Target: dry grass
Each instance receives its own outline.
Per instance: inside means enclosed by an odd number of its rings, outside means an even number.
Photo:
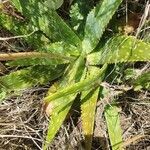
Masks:
[[[47,88],[38,87],[36,88],[24,91],[23,94],[17,97],[11,97],[1,103],[0,104],[0,150],[38,150],[42,149],[42,144],[44,140],[49,119],[48,119],[43,111],[42,102],[44,96],[47,90]],[[125,142],[126,146],[125,150],[149,150],[150,148],[150,92],[143,90],[139,92],[134,92],[133,90],[129,90],[123,95],[118,98],[118,103],[120,106],[121,121],[121,125],[123,132],[123,138]],[[82,150],[84,146],[83,143],[84,138],[82,134],[80,118],[76,115],[74,116],[69,116],[68,120],[62,126],[59,132],[51,145],[49,149],[56,150]],[[108,137],[107,130],[103,113],[105,103],[102,102],[97,105],[95,129],[94,133],[93,144],[93,150],[105,150],[110,149]],[[138,30],[134,31],[136,36],[143,38],[147,34],[149,27],[146,23],[146,19],[144,18],[149,18],[149,6],[148,2],[138,1],[133,1],[131,0],[130,3],[134,3],[134,5],[138,5],[141,9],[143,13],[141,16],[141,19]],[[19,49],[23,49],[28,47],[24,43],[15,39],[12,39],[8,41],[0,41],[0,48],[1,52],[15,52],[14,45],[17,45]],[[11,37],[14,36],[7,31],[1,28],[0,33],[0,37]],[[143,68],[150,69],[146,66],[150,63],[142,65],[141,71]],[[148,35],[145,40],[148,41],[149,39]],[[7,72],[8,67],[3,69],[7,69],[3,73]],[[124,10],[126,10],[126,6],[124,4]],[[134,11],[131,8],[129,11],[130,12]],[[143,31],[141,35],[141,30]]]
[[[44,95],[39,93],[45,93],[42,88],[35,88],[37,89],[27,90],[29,91],[24,91],[22,95],[15,98],[11,98],[0,103],[0,115],[1,113],[0,120],[0,150],[15,150],[19,149],[32,150],[38,150],[42,149],[42,144],[44,140],[43,138],[45,135],[48,124],[48,119],[45,114],[43,110],[42,104],[42,100]],[[71,116],[68,122],[65,126],[63,125],[60,131],[54,141],[50,147],[50,149],[61,149],[80,147],[82,139],[83,139],[80,131],[79,130],[80,127],[76,127],[72,118]],[[46,91],[45,88],[44,91]]]
[[[42,108],[41,101],[43,94],[36,94],[36,92],[35,92],[28,91],[23,93],[23,95],[16,98],[12,98],[8,100],[7,100],[0,104],[0,115],[1,113],[0,122],[0,136],[1,140],[0,145],[1,149],[12,149],[12,150],[21,148],[22,149],[41,149],[41,147],[43,140],[43,133],[45,132],[47,125],[47,119],[45,118],[41,108]]]

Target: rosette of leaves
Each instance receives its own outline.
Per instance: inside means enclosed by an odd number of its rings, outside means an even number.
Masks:
[[[12,4],[25,18],[27,22],[21,22],[6,14],[1,14],[0,23],[1,25],[9,30],[16,35],[23,35],[35,30],[37,31],[41,31],[25,38],[27,42],[35,46],[37,52],[48,55],[43,57],[32,55],[28,55],[25,59],[21,57],[14,61],[9,61],[6,65],[13,66],[24,66],[25,69],[18,71],[21,73],[13,72],[12,73],[1,77],[1,82],[4,83],[1,87],[1,91],[14,92],[14,93],[23,87],[23,89],[31,87],[40,84],[44,84],[60,77],[56,84],[50,87],[50,89],[44,100],[44,102],[52,106],[52,109],[50,115],[50,121],[45,142],[43,145],[43,149],[47,149],[66,117],[73,103],[76,99],[78,94],[80,95],[81,107],[81,113],[83,132],[85,136],[85,145],[87,150],[91,148],[94,125],[94,120],[97,100],[100,98],[100,92],[101,82],[104,81],[106,74],[108,65],[111,64],[141,61],[150,61],[150,44],[141,41],[132,36],[120,35],[114,35],[106,40],[101,39],[104,32],[109,22],[121,3],[121,0],[103,0],[100,2],[89,11],[88,15],[82,15],[84,18],[79,22],[78,26],[81,25],[84,30],[83,36],[78,36],[80,29],[76,32],[68,25],[65,22],[57,13],[54,9],[47,7],[43,1],[29,0],[26,1],[22,0],[12,0]],[[36,76],[32,75],[32,80],[27,80],[35,66],[37,70],[34,72]],[[114,120],[107,117],[109,132],[112,132],[110,123]],[[110,135],[110,138],[112,145],[117,143]],[[80,7],[77,13],[84,12],[84,7]],[[119,136],[118,142],[122,141],[121,136]],[[77,5],[75,0],[73,5]],[[8,84],[8,81],[13,84]],[[17,79],[18,75],[20,79]],[[118,123],[118,128],[120,128]]]

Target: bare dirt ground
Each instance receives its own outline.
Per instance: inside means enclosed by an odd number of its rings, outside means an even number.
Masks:
[[[43,87],[36,87],[25,91],[19,96],[11,97],[0,103],[0,150],[41,150],[49,120],[43,110],[43,106],[42,101],[47,91],[49,86]],[[150,150],[150,91],[142,90],[140,92],[136,92],[132,90],[128,90],[125,94],[118,97],[118,104],[120,108],[120,116],[123,138],[124,142],[124,146],[126,150]],[[80,117],[78,116],[80,115],[79,110],[74,110],[75,114],[74,115],[70,115],[61,128],[59,132],[48,149],[52,150],[84,150],[84,137],[82,133]],[[95,128],[93,138],[93,150],[111,150],[110,145],[108,137],[106,125],[104,116],[103,112],[105,104],[103,101],[99,101],[97,106],[95,122]],[[23,43],[22,41],[14,40],[4,41],[0,42],[0,51],[5,52],[14,51],[13,46],[11,46],[16,44],[23,48],[28,46]],[[0,64],[1,68],[1,75],[10,72],[12,68],[6,68],[4,64]],[[13,36],[9,32],[1,28],[0,31],[0,37],[4,37]],[[139,0],[138,6],[142,4]]]

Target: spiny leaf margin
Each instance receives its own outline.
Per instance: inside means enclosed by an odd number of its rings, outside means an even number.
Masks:
[[[90,65],[98,65],[108,63],[108,64],[117,63],[129,62],[144,61],[150,61],[150,44],[148,43],[146,43],[141,40],[137,39],[133,36],[119,35],[117,35],[108,40],[108,42],[101,48],[100,48],[98,52],[96,52],[92,53],[87,56],[87,60]]]
[[[85,137],[85,149],[90,150],[91,150],[92,142],[93,133],[94,127],[95,114],[97,101],[99,93],[99,86],[96,86],[93,90],[92,88],[86,91],[83,91],[81,95],[81,115],[82,125],[83,133]],[[88,79],[88,76],[95,76],[95,74],[99,74],[101,71],[101,69],[97,67],[93,66],[91,66],[88,68],[87,77]],[[99,84],[103,79],[104,73],[103,75],[99,77]],[[104,71],[105,73],[105,70]]]
[[[48,146],[53,139],[55,135],[61,126],[69,111],[71,106],[72,106],[73,101],[74,101],[77,94],[78,93],[74,93],[69,95],[60,97],[49,102],[45,102],[49,104],[54,108],[52,111],[51,115],[51,119],[49,123],[46,139],[45,143],[44,144],[43,149],[46,150]],[[76,61],[71,64],[70,65],[66,72],[62,78],[62,80],[58,83],[57,88],[57,89],[55,92],[55,93],[48,93],[47,97],[49,97],[49,95],[53,95],[56,93],[60,93],[58,92],[65,87],[80,81],[83,77],[84,79],[85,73],[84,69],[85,67],[85,62],[83,57],[81,55]]]
[[[18,92],[19,92],[26,89],[37,86],[38,85],[42,85],[47,83],[61,76],[63,73],[64,66],[34,66],[32,67],[28,67],[28,68],[15,71],[7,75],[1,76],[0,79],[0,88],[1,93],[5,92],[5,96],[1,98],[3,98],[3,99],[10,95],[11,94],[18,94]]]
[[[51,101],[59,98],[65,96],[67,96],[74,93],[79,93],[86,90],[90,89],[96,84],[100,85],[99,84],[99,79],[104,72],[104,71],[107,67],[107,64],[103,65],[103,66],[100,71],[99,74],[96,75],[88,78],[82,81],[76,83],[65,88],[64,88],[58,92],[49,96],[48,95],[45,99],[46,102],[50,102]]]
[[[107,25],[114,14],[119,6],[121,4],[122,0],[103,0],[103,1],[98,3],[96,7],[90,12],[87,18],[85,28],[85,32],[84,39],[82,43],[83,50],[87,53],[90,53],[97,45]]]

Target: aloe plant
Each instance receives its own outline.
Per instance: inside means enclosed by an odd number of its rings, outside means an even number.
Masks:
[[[42,54],[45,53],[51,57],[48,59],[41,57],[36,57],[31,55],[25,58],[20,57],[15,60],[9,60],[6,65],[13,66],[21,66],[25,68],[15,72],[5,75],[0,78],[1,82],[1,94],[3,99],[5,96],[4,91],[8,94],[14,92],[14,94],[21,89],[25,89],[36,85],[45,84],[59,77],[61,77],[57,82],[54,92],[48,92],[47,96],[44,98],[44,102],[48,103],[52,106],[52,110],[50,114],[50,121],[46,138],[42,148],[46,150],[64,121],[73,103],[76,99],[78,94],[80,94],[81,106],[81,115],[83,128],[83,132],[85,137],[86,143],[85,145],[87,150],[91,149],[94,124],[94,120],[97,100],[99,99],[101,83],[105,80],[108,64],[119,63],[123,63],[141,61],[150,61],[150,44],[137,39],[133,36],[121,35],[117,34],[109,37],[105,43],[101,38],[109,22],[121,3],[121,0],[103,0],[96,5],[87,15],[83,15],[83,18],[78,22],[78,26],[82,27],[84,33],[80,30],[75,30],[67,25],[63,19],[57,14],[56,9],[60,6],[61,2],[54,6],[53,8],[49,7],[49,1],[47,0],[45,4],[43,1],[30,0],[26,1],[22,0],[12,0],[12,5],[23,15],[27,22],[23,22],[14,19],[9,15],[1,13],[0,24],[16,35],[24,35],[34,31],[38,31],[36,33],[23,39],[30,44],[32,44],[36,51]],[[38,76],[33,76],[33,80],[27,80],[35,66],[36,70],[35,74]],[[108,123],[113,121],[110,117],[106,117]],[[79,1],[75,1],[73,5],[77,5]],[[108,124],[108,133],[110,128]],[[45,71],[41,73],[41,69]],[[50,73],[55,70],[55,73]],[[108,107],[108,112],[111,111]],[[110,140],[113,140],[110,135]],[[74,18],[74,15],[70,16]]]

